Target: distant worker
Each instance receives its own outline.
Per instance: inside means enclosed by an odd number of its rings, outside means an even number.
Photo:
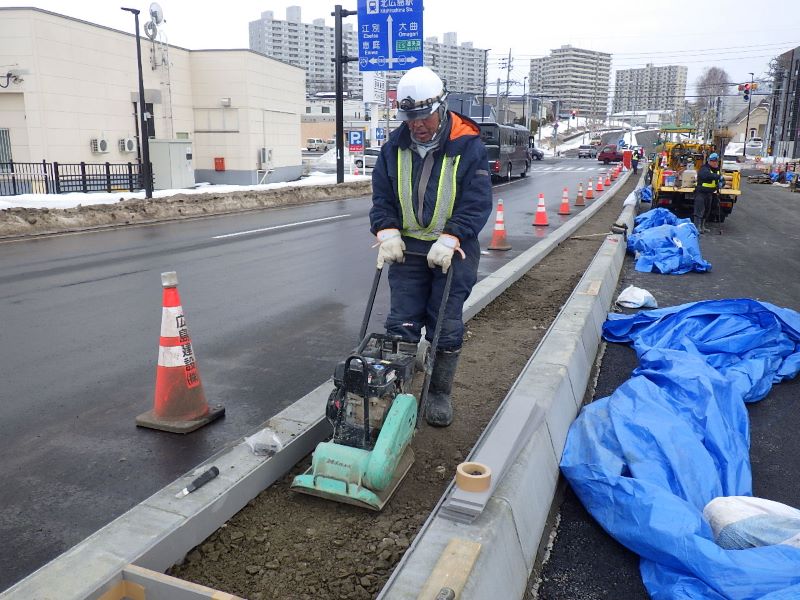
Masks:
[[[477,237],[489,218],[493,205],[487,153],[477,123],[448,109],[446,89],[440,77],[429,68],[422,66],[407,70],[397,85],[398,118],[404,121],[383,146],[373,172],[373,203],[370,212],[371,231],[379,242],[377,267],[390,264],[388,277],[391,291],[390,311],[386,320],[387,333],[400,336],[406,341],[418,343],[424,326],[428,341],[432,341],[448,269],[453,268],[452,282],[433,366],[425,417],[430,425],[444,427],[451,424],[453,417],[451,390],[463,342],[463,306],[477,280],[480,248]],[[424,255],[405,255],[406,250]],[[453,260],[454,253],[461,257]]]
[[[700,234],[711,231],[704,225],[711,214],[715,201],[719,211],[719,201],[718,190],[724,186],[724,178],[719,168],[719,155],[715,152],[708,156],[707,160],[700,169],[697,175],[697,182],[695,190],[694,201],[693,221]]]
[[[631,163],[634,175],[638,174],[638,164],[641,157],[639,148],[635,148],[632,153]]]

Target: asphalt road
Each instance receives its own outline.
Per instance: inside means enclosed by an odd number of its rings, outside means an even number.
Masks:
[[[800,311],[800,198],[783,187],[744,184],[743,194],[730,218],[725,221],[722,236],[712,223],[713,233],[701,237],[701,251],[713,268],[708,274],[691,273],[678,276],[634,272],[632,257],[627,257],[619,289],[632,285],[650,290],[661,307],[708,299],[733,298],[753,298]],[[648,599],[639,574],[637,556],[610,538],[586,512],[568,488],[560,513],[560,523],[550,557],[543,571],[544,580],[539,590],[539,600],[577,600],[603,598],[619,600]],[[800,395],[800,381],[792,380],[775,386],[763,401],[748,405],[751,422],[751,460],[755,495],[800,507],[800,466],[796,459],[800,452],[800,413],[797,409],[797,399]],[[634,351],[626,346],[608,343],[602,363],[594,399],[609,395],[628,378],[636,363]]]
[[[271,416],[330,377],[335,363],[354,346],[372,277],[375,252],[368,226],[369,197],[297,207],[0,244],[0,445],[2,485],[0,492],[0,590],[47,562],[225,446],[253,430]],[[152,407],[161,312],[160,272],[178,272],[179,290],[207,399],[226,406],[226,418],[185,437],[136,428],[134,417]],[[573,198],[577,183],[599,173],[596,161],[549,159],[535,162],[529,176],[495,186],[495,199],[504,198],[510,252],[484,251],[479,276],[484,277],[532,245],[567,218],[556,215],[565,185]],[[531,225],[539,192],[545,193],[551,226],[537,231]],[[379,329],[385,315],[386,287],[377,300],[372,329]],[[494,228],[494,214],[480,236],[482,249],[488,246]]]

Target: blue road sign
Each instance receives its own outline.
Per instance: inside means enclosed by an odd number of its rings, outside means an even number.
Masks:
[[[364,140],[363,135],[363,131],[359,130],[352,130],[348,132],[349,138],[349,149],[352,151],[359,150],[363,150]]]
[[[358,21],[359,67],[361,71],[406,70],[423,64],[423,0],[358,0]]]
[[[617,145],[622,148],[626,147],[626,143],[624,139],[624,138],[619,140]]]
[[[375,131],[376,131],[376,138],[377,140],[381,140],[385,139],[385,128],[381,127],[377,127]]]

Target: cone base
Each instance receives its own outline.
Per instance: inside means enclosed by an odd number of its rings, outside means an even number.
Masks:
[[[209,405],[209,412],[201,418],[190,420],[168,420],[162,419],[155,415],[154,409],[141,414],[136,419],[136,426],[174,433],[179,433],[184,434],[194,431],[224,415],[226,409],[221,405]]]
[[[488,250],[493,250],[506,251],[511,249],[511,245],[507,244],[503,245],[497,244],[498,245],[493,244],[487,247]]]

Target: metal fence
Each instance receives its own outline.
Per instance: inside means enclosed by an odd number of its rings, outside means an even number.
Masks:
[[[39,163],[22,163],[12,162],[0,162],[0,196],[10,196],[29,193],[46,194],[57,194],[71,192],[98,192],[137,191],[143,189],[140,164],[131,162],[118,164],[107,163],[80,163],[74,164],[43,161]]]

